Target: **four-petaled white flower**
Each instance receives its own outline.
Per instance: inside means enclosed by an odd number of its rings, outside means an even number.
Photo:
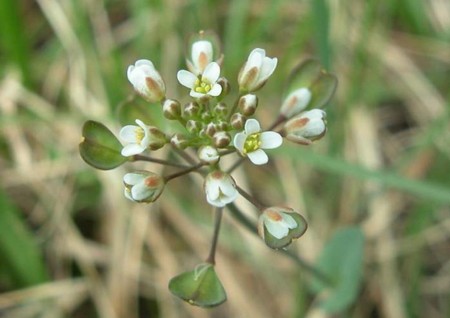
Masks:
[[[165,96],[165,84],[160,74],[155,68],[153,64],[150,60],[142,59],[135,62],[135,65],[131,65],[128,67],[127,74],[128,79],[131,83],[136,91],[147,100],[150,102],[154,102],[161,101]]]
[[[239,87],[241,91],[252,92],[257,90],[262,87],[274,71],[277,65],[277,58],[272,58],[266,57],[265,49],[255,48],[250,54],[247,61],[241,69],[238,78]]]
[[[324,110],[318,109],[312,109],[312,110],[304,112],[295,117],[290,120],[285,124],[284,128],[286,132],[286,139],[296,143],[306,145],[310,145],[312,142],[321,138],[325,135],[327,129],[326,126],[326,114]]]
[[[220,95],[222,91],[222,87],[217,83],[220,75],[220,66],[215,62],[211,62],[205,67],[204,72],[200,75],[196,75],[186,70],[182,70],[178,71],[177,76],[178,81],[184,86],[191,89],[190,96],[196,98],[201,98],[207,96],[211,96],[216,97]]]
[[[165,135],[155,127],[146,125],[140,120],[136,119],[138,126],[134,125],[129,125],[125,126],[120,130],[119,135],[120,137],[126,144],[122,150],[121,154],[126,157],[142,153],[148,148],[155,150],[161,148],[167,141]]]
[[[193,43],[191,49],[191,60],[187,60],[187,63],[189,70],[198,75],[202,74],[205,69],[207,65],[213,61],[213,46],[211,42],[206,40],[200,40]]]
[[[312,96],[311,91],[307,88],[303,87],[292,92],[286,97],[280,109],[280,113],[286,118],[290,118],[296,115],[302,111],[306,108],[310,101]]]
[[[163,190],[165,185],[165,181],[161,176],[151,172],[145,171],[137,171],[139,172],[129,173],[125,174],[123,180],[125,187],[124,194],[129,200],[137,202],[154,202],[161,194]]]
[[[290,230],[298,227],[298,225],[294,218],[290,215],[277,209],[271,208],[267,209],[261,214],[259,222],[259,230],[262,235],[264,234],[264,229],[266,229],[271,235],[277,239],[281,239],[287,236]]]
[[[207,202],[212,205],[218,207],[223,207],[228,204],[234,201],[238,197],[238,192],[236,188],[236,184],[233,178],[228,174],[219,170],[217,170],[210,173],[206,176],[204,184],[204,188],[206,195]]]
[[[254,119],[248,119],[245,124],[245,131],[236,134],[234,138],[234,147],[244,156],[248,156],[253,163],[259,166],[268,162],[268,157],[263,149],[273,149],[279,147],[282,143],[282,138],[279,133],[270,131],[262,132],[258,121]]]

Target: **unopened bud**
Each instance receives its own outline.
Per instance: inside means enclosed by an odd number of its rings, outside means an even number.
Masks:
[[[285,99],[280,109],[280,114],[286,118],[290,118],[298,114],[306,108],[311,99],[311,91],[307,88],[299,88],[290,93]]]
[[[184,149],[189,146],[189,141],[186,136],[182,135],[184,134],[177,133],[172,136],[170,141],[172,145],[173,145],[178,148],[183,149]]]
[[[215,136],[214,135],[217,131],[216,125],[213,123],[208,123],[206,127],[205,128],[205,134],[211,137]]]
[[[170,120],[175,120],[180,118],[181,114],[181,107],[179,102],[175,100],[171,99],[166,99],[163,104],[163,113],[164,117]]]
[[[152,62],[148,60],[143,59],[136,61],[135,65],[131,65],[128,67],[127,74],[128,79],[133,86],[136,92],[146,99],[148,101],[152,103],[154,102],[161,101],[165,96],[165,84],[161,76],[154,66]]]
[[[258,99],[256,95],[252,94],[246,94],[240,98],[238,103],[241,113],[246,116],[251,116],[255,113],[258,103]]]
[[[128,173],[124,176],[123,181],[125,188],[124,193],[127,198],[135,202],[144,202],[148,203],[156,201],[159,197],[163,191],[165,184],[163,177],[154,173],[146,171],[136,171],[138,172]]]
[[[223,131],[218,131],[220,132],[216,132],[213,137],[213,140],[215,147],[220,148],[224,148],[228,146],[231,141],[231,138],[228,133],[227,133]]]
[[[277,58],[270,58],[266,56],[265,50],[259,48],[255,48],[250,54],[247,61],[241,69],[239,73],[238,78],[239,88],[241,92],[251,92],[255,91],[259,89],[263,86],[274,71],[276,67],[277,63]]]
[[[200,131],[203,127],[202,123],[199,122],[194,120],[188,120],[186,123],[186,129],[191,133],[196,133]]]
[[[159,149],[165,145],[168,141],[166,136],[162,131],[157,128],[153,126],[148,126],[149,133],[148,138],[149,136],[149,144],[148,148],[151,150],[155,150]]]
[[[226,122],[222,120],[219,120],[215,125],[218,131],[220,130],[221,131],[225,131],[229,130],[229,124]]]
[[[321,138],[325,135],[326,131],[326,121],[325,119],[326,115],[325,111],[318,109],[314,109],[303,113],[293,118],[287,122],[284,127],[284,130],[286,134],[286,139],[299,144],[306,145],[310,145],[312,142]]]
[[[218,152],[217,149],[211,146],[202,146],[198,151],[198,155],[200,160],[207,163],[213,163],[211,164],[217,163],[220,157]]]
[[[216,106],[215,105],[213,110],[215,114],[223,117],[227,115],[228,111],[228,107],[227,106],[224,102],[220,102]]]
[[[224,97],[225,96],[229,93],[230,89],[230,85],[228,80],[226,78],[222,77],[220,77],[217,81],[218,84],[222,87],[222,91],[220,95],[220,97]]]
[[[187,103],[189,104],[184,105],[183,112],[183,118],[187,119],[190,118],[198,116],[200,112],[200,107],[198,103],[194,102]]]
[[[231,126],[237,130],[242,130],[244,127],[246,121],[246,117],[244,116],[240,113],[236,113],[231,116],[230,121]]]

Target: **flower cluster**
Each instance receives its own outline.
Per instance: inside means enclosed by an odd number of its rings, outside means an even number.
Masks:
[[[306,222],[300,214],[292,209],[278,206],[266,207],[260,203],[236,183],[232,175],[233,171],[247,160],[255,165],[267,164],[272,151],[282,145],[284,139],[300,145],[310,145],[324,136],[326,132],[326,114],[322,107],[332,98],[336,85],[336,78],[323,70],[319,62],[308,59],[294,70],[286,86],[286,92],[278,107],[279,113],[271,124],[260,123],[255,116],[260,101],[256,93],[265,86],[276,70],[278,59],[267,56],[265,49],[255,48],[250,52],[237,77],[238,96],[232,103],[226,102],[231,89],[230,81],[221,75],[224,59],[215,36],[201,32],[188,43],[186,64],[187,70],[179,70],[176,76],[179,83],[188,90],[188,102],[166,97],[166,84],[151,60],[141,59],[128,67],[127,76],[136,93],[151,104],[161,104],[160,110],[167,121],[179,126],[176,133],[167,133],[149,123],[143,118],[136,118],[120,130],[119,135],[121,142],[120,149],[116,152],[118,141],[110,139],[111,133],[99,123],[91,122],[85,127],[80,152],[85,161],[100,169],[111,169],[128,161],[151,161],[180,169],[172,174],[163,176],[149,171],[136,171],[128,173],[123,178],[125,197],[135,202],[152,203],[161,196],[165,187],[170,180],[194,172],[204,175],[205,202],[219,210],[234,202],[239,195],[253,203],[259,212],[259,234],[270,248],[283,248],[306,232]],[[152,158],[150,153],[166,146],[171,147],[183,162],[170,162]],[[222,157],[236,155],[236,163],[226,171],[221,164]],[[158,106],[149,105],[150,112],[158,112]]]

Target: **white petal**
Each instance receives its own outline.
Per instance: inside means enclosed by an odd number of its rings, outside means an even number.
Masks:
[[[205,61],[207,65],[211,60],[212,62],[213,54],[213,48],[211,42],[203,40],[202,41],[198,41],[194,43],[193,42],[191,56],[193,64],[194,64],[197,69],[197,71],[202,72],[206,65],[200,65]],[[201,54],[204,54],[206,58],[206,61],[200,59]]]
[[[261,130],[259,122],[255,119],[248,119],[245,124],[245,131],[247,135],[250,135],[254,133],[260,132]]]
[[[190,91],[190,96],[194,98],[201,98],[205,96],[205,94],[197,92],[196,92],[193,90]]]
[[[234,137],[233,143],[235,148],[240,152],[243,153],[244,146],[247,136],[244,132],[240,132],[242,133],[237,133]]]
[[[148,130],[148,126],[144,124],[141,120],[137,119],[135,121],[138,125],[139,126],[143,129],[145,130],[143,131]]]
[[[316,118],[321,119],[326,117],[326,112],[320,109],[312,109],[302,114],[302,117],[307,117],[311,119]]]
[[[122,128],[119,133],[119,137],[125,142],[131,143],[136,142],[136,129],[140,129],[139,128],[138,126],[131,125],[127,125]]]
[[[210,91],[209,90],[208,95],[212,96],[216,96],[215,97],[220,95],[222,91],[222,89],[221,85],[220,85],[216,83],[217,84],[214,84]]]
[[[262,64],[258,78],[258,80],[259,82],[264,81],[266,81],[268,78],[274,71],[277,65],[277,58],[271,58],[265,57]]]
[[[145,65],[146,66],[148,66],[154,69],[154,65],[150,60],[144,59],[140,59],[135,62],[135,66],[137,67]]]
[[[124,175],[123,180],[125,184],[130,185],[135,185],[140,182],[142,182],[145,178],[146,177],[142,174],[138,173],[128,173]]]
[[[282,239],[283,238],[288,234],[289,230],[289,229],[278,222],[274,222],[270,220],[266,219],[268,220],[265,220],[264,224],[271,235],[278,239]]]
[[[213,63],[208,64],[205,69],[202,76],[202,80],[207,82],[210,84],[215,84],[218,79],[220,75],[220,66],[215,62],[211,62]]]
[[[219,182],[216,180],[211,178],[207,178],[206,181],[205,187],[205,191],[207,195],[210,199],[215,200],[219,197],[220,193],[219,188]]]
[[[283,140],[282,136],[279,133],[271,131],[269,131],[261,133],[260,137],[261,145],[260,147],[263,149],[272,149],[277,148],[282,145]]]
[[[190,72],[185,70],[180,70],[179,72],[178,70],[177,77],[178,81],[184,86],[188,88],[193,88],[197,79],[198,79],[197,76],[196,76]]]
[[[221,192],[227,196],[233,196],[237,191],[234,185],[234,183],[232,179],[230,177],[229,179],[226,179],[221,183],[220,188]]]
[[[256,149],[258,150],[248,153],[247,155],[253,164],[258,165],[262,165],[267,163],[268,161],[268,157],[266,153],[261,149]]]
[[[142,182],[132,187],[131,191],[131,195],[133,199],[137,201],[141,201],[148,198],[153,192],[154,191],[150,189],[144,184],[146,183]]]
[[[223,207],[227,204],[219,199],[211,199],[211,198],[207,196],[207,202],[212,205],[218,207]]]
[[[249,55],[249,57],[246,66],[246,70],[248,70],[254,67],[258,68],[258,70],[261,66],[263,62],[263,60],[265,56],[265,50],[263,49],[257,48],[253,50],[252,51]]]
[[[126,157],[134,155],[139,154],[145,151],[146,148],[141,146],[142,145],[134,144],[129,144],[124,147],[121,152],[122,156],[124,156]]]
[[[293,229],[297,227],[298,226],[297,223],[293,217],[285,213],[281,213],[283,220],[282,222],[290,229]]]

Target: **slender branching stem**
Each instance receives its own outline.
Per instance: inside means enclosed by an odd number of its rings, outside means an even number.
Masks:
[[[216,208],[215,209],[215,224],[212,242],[210,251],[206,261],[208,263],[215,265],[215,255],[217,247],[218,238],[220,230],[223,209],[218,207]]]
[[[188,166],[181,164],[176,163],[160,159],[150,157],[143,155],[133,155],[131,161],[143,161],[156,163],[164,165],[176,167],[181,168],[188,168]]]
[[[236,186],[236,188],[241,195],[247,200],[254,205],[257,209],[261,211],[265,209],[265,206],[264,206],[259,202],[251,195],[241,188],[242,187]]]
[[[171,180],[173,179],[189,173],[193,171],[195,171],[199,169],[205,165],[205,163],[201,162],[203,163],[199,163],[191,167],[181,171],[175,173],[168,176],[164,177],[164,179],[166,183]]]
[[[245,159],[245,157],[242,157],[237,160],[236,161],[227,171],[227,173],[230,173],[240,166],[244,161]]]
[[[181,157],[187,162],[192,165],[196,164],[196,160],[191,157],[188,153],[181,149],[173,145],[172,146],[172,147],[177,154]]]

